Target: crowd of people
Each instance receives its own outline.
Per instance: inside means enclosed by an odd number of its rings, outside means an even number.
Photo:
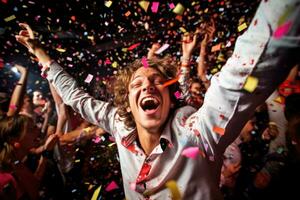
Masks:
[[[193,32],[183,34],[181,40],[181,59],[177,60],[169,56],[161,57],[156,53],[162,46],[158,43],[153,43],[146,55],[123,68],[116,74],[111,87],[106,90],[100,98],[93,97],[78,86],[75,79],[71,76],[46,52],[29,25],[25,23],[19,23],[21,29],[15,40],[25,46],[41,65],[41,74],[48,82],[52,97],[44,98],[42,91],[34,91],[32,97],[25,92],[28,79],[28,69],[20,65],[15,65],[21,76],[16,83],[7,107],[1,106],[0,137],[0,199],[170,199],[223,199],[227,200],[254,199],[284,199],[290,196],[297,197],[297,188],[300,178],[300,120],[299,101],[300,97],[299,56],[300,51],[299,36],[300,1],[296,0],[282,1],[272,0],[261,2],[247,31],[237,39],[234,50],[220,72],[212,75],[208,72],[211,64],[216,57],[210,55],[209,48],[217,30],[216,21],[212,18],[198,25]],[[288,22],[288,29],[284,31],[280,23]],[[194,53],[198,56],[196,62],[191,62]]]

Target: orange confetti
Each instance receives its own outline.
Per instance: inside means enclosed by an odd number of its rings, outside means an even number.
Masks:
[[[129,12],[128,10],[125,14],[126,17],[130,16],[131,14],[130,10]]]
[[[211,52],[215,52],[220,50],[221,48],[221,44],[222,43],[218,44],[212,47]]]
[[[222,136],[224,135],[225,131],[226,130],[220,127],[216,126],[212,128],[214,129],[212,130],[216,133],[217,133]]]
[[[176,78],[168,81],[163,84],[163,87],[167,87],[175,83],[179,80],[179,77]]]

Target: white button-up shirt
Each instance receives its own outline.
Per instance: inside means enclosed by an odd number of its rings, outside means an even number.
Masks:
[[[299,59],[299,49],[300,45],[299,28],[300,11],[299,0],[263,0],[260,5],[247,31],[237,40],[233,54],[219,73],[212,78],[211,85],[206,94],[203,106],[197,111],[191,107],[180,108],[170,115],[160,138],[160,143],[147,158],[137,144],[137,136],[135,130],[127,130],[124,124],[119,118],[114,107],[108,103],[94,99],[78,87],[75,80],[62,69],[57,63],[53,63],[50,67],[47,78],[53,84],[65,103],[81,114],[83,118],[92,123],[97,124],[115,137],[119,154],[126,198],[130,200],[139,199],[171,199],[172,195],[170,190],[166,187],[166,183],[171,180],[175,181],[183,199],[195,199],[200,200],[223,199],[218,187],[223,151],[238,135],[243,126],[253,113],[256,107],[264,101],[285,78],[289,70]],[[293,23],[282,38],[274,38],[273,33],[282,25],[279,20]],[[243,88],[249,76],[257,78],[259,83],[253,92],[247,92]],[[181,154],[187,147],[197,147],[199,151],[195,158],[189,158]],[[289,13],[285,14],[288,9]]]

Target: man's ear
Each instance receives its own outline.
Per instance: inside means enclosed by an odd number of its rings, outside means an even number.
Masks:
[[[131,112],[131,108],[129,107],[127,107],[126,110],[129,114]]]

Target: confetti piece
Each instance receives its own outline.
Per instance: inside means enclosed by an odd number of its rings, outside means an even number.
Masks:
[[[56,48],[56,50],[62,53],[66,52],[66,49],[58,48]]]
[[[97,200],[102,187],[102,185],[100,185],[94,192],[92,197],[91,200]]]
[[[275,39],[279,39],[288,33],[292,25],[292,21],[288,21],[277,28],[274,33],[273,36]]]
[[[112,143],[107,146],[109,147],[111,147],[116,144],[114,143]]]
[[[177,99],[179,99],[181,97],[181,93],[178,91],[177,90],[174,94]]]
[[[128,10],[125,14],[126,17],[130,16],[131,14],[130,10],[129,12]]]
[[[105,190],[108,192],[110,192],[111,191],[119,188],[115,181],[112,181],[106,188]]]
[[[179,3],[178,3],[174,9],[173,8],[173,12],[179,15],[182,15],[185,9],[183,5]]]
[[[185,156],[189,158],[196,159],[196,158],[199,153],[199,148],[197,147],[187,147],[189,148],[185,148],[182,152],[181,155]]]
[[[76,21],[76,16],[71,16],[71,20],[74,21]]]
[[[214,132],[222,136],[224,135],[225,131],[226,130],[220,127],[216,126],[214,127],[213,128],[213,132]]]
[[[163,44],[165,45],[161,45],[163,46],[159,48],[155,53],[156,54],[160,54],[168,48],[169,48],[170,45],[168,44]]]
[[[175,7],[174,3],[169,3],[169,8],[171,9],[175,8]]]
[[[277,98],[272,101],[276,102],[280,104],[284,104],[283,105],[285,104],[284,98],[280,96],[277,97]]]
[[[110,8],[113,2],[111,1],[105,1],[104,5],[109,8],[109,6]]]
[[[149,67],[149,65],[146,57],[142,57],[141,61],[143,65],[145,68]]]
[[[85,80],[86,83],[90,83],[92,81],[93,77],[93,75],[89,74],[88,75]]]
[[[149,1],[140,1],[139,4],[141,6],[146,13],[147,11],[147,10],[149,6],[150,2],[149,4]]]
[[[181,27],[179,29],[182,33],[186,33],[187,32],[185,28]]]
[[[101,142],[101,137],[97,136],[91,140],[93,141],[93,142],[97,144]]]
[[[244,21],[244,23],[238,26],[238,32],[240,32],[247,28],[247,25]]]
[[[137,183],[133,182],[131,183],[130,184],[130,189],[134,191],[136,190],[136,184]]]
[[[115,60],[112,64],[113,69],[114,68],[117,68],[118,64]]]
[[[80,159],[78,159],[74,161],[76,162],[74,163],[79,163],[80,161]]]
[[[7,22],[11,21],[17,18],[16,17],[15,15],[12,15],[3,19],[5,20],[3,21]]]
[[[8,106],[10,107],[9,108],[13,109],[13,110],[17,109],[17,106],[12,104]]]
[[[177,186],[177,184],[174,180],[170,180],[172,181],[168,181],[166,184],[166,186],[171,192],[172,196],[172,200],[179,200],[181,199],[181,195],[179,190]]]
[[[247,91],[249,92],[253,92],[256,88],[258,84],[258,80],[257,78],[252,76],[248,76],[245,83],[243,88]]]
[[[131,51],[139,46],[141,43],[137,43],[135,44],[134,44],[127,48],[128,51]]]
[[[175,83],[179,80],[178,76],[177,78],[175,78],[164,83],[163,86],[163,87],[167,87]]]
[[[151,9],[153,13],[157,13],[159,5],[159,2],[153,2],[152,5]]]
[[[215,52],[220,50],[221,49],[221,45],[223,44],[219,43],[221,44],[214,45],[211,50],[211,52]]]
[[[278,26],[281,26],[287,19],[290,15],[294,11],[296,7],[294,6],[289,6],[283,14],[279,19],[278,22]]]

